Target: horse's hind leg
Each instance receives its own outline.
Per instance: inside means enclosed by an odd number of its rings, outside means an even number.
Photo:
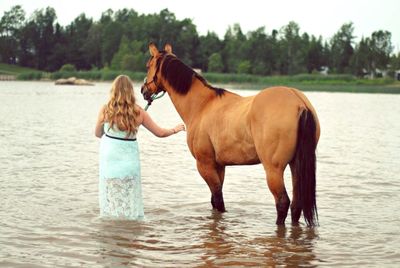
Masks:
[[[225,170],[225,167],[221,167],[213,163],[204,163],[197,161],[197,168],[200,174],[206,182],[212,194],[211,198],[211,202],[213,209],[216,209],[221,212],[225,212],[225,208],[222,190]]]
[[[269,167],[267,170],[267,183],[270,190],[274,197],[276,206],[277,216],[276,225],[283,225],[287,216],[290,203],[290,201],[285,188],[283,176],[283,169],[278,167]]]
[[[294,225],[298,225],[302,210],[299,192],[299,189],[298,180],[294,171],[293,163],[291,161],[290,166],[290,167],[292,175],[292,183],[293,189],[292,202],[290,207],[291,211],[291,216],[293,226]]]

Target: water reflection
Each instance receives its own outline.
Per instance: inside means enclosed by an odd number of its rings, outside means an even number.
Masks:
[[[223,214],[219,212],[213,210],[211,215],[208,219],[209,221],[202,227],[204,235],[200,236],[202,243],[199,247],[204,249],[204,253],[202,254],[201,258],[207,266],[212,266],[232,255],[235,245],[232,239],[226,232],[226,223],[223,218]]]
[[[269,257],[270,263],[267,265],[287,265],[296,267],[301,266],[312,266],[313,262],[316,261],[316,256],[314,252],[314,245],[317,235],[314,228],[303,227],[299,226],[292,226],[288,227],[280,226],[275,230],[275,237],[259,238],[257,243],[269,245],[267,250],[265,251],[264,255]]]
[[[311,228],[299,226],[277,226],[274,232],[266,235],[260,234],[254,234],[254,238],[246,241],[246,229],[242,232],[233,232],[230,227],[233,223],[225,218],[224,215],[218,212],[212,212],[210,219],[204,226],[206,234],[201,236],[202,242],[201,247],[205,249],[202,258],[204,265],[221,267],[232,266],[265,266],[272,267],[286,265],[295,267],[304,266],[313,266],[317,260],[316,254],[313,252],[316,239],[318,238],[315,228]]]
[[[96,240],[98,241],[98,250],[97,254],[101,260],[102,266],[105,267],[128,267],[135,264],[140,256],[139,251],[134,250],[140,243],[140,237],[144,234],[146,229],[143,223],[139,221],[108,220],[107,220],[99,220],[98,228],[98,232],[94,235]]]

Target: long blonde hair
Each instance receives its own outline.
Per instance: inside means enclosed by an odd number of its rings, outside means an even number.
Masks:
[[[137,132],[138,122],[138,118],[140,111],[136,104],[136,100],[134,95],[133,86],[132,82],[128,76],[124,75],[119,75],[113,82],[110,93],[110,99],[107,104],[105,110],[105,120],[110,124],[110,128],[113,128],[114,124],[120,131],[126,131],[128,136]]]

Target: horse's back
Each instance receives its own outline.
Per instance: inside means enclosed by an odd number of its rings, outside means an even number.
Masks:
[[[261,123],[266,127],[270,127],[273,125],[284,127],[291,127],[292,123],[297,123],[299,112],[303,109],[307,108],[307,104],[302,96],[294,89],[286,87],[270,87],[272,88],[267,88],[259,92],[254,98],[251,109],[252,120]],[[268,121],[269,125],[264,124]]]
[[[302,110],[307,109],[311,111],[318,125],[318,118],[315,109],[307,97],[300,90],[293,88],[280,86],[282,87],[272,87],[264,89],[254,96],[254,100],[252,104],[252,113],[255,114],[263,120],[265,117],[273,119],[277,119],[275,123],[284,124],[291,123],[284,120],[292,121],[296,124]]]

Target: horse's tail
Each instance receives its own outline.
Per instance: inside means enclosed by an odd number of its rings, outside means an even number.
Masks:
[[[297,143],[295,155],[293,161],[294,171],[297,181],[297,192],[298,200],[303,211],[303,215],[308,226],[313,226],[318,224],[318,218],[316,202],[316,147],[317,143],[316,136],[316,122],[311,111],[307,109],[302,111],[298,122]]]

